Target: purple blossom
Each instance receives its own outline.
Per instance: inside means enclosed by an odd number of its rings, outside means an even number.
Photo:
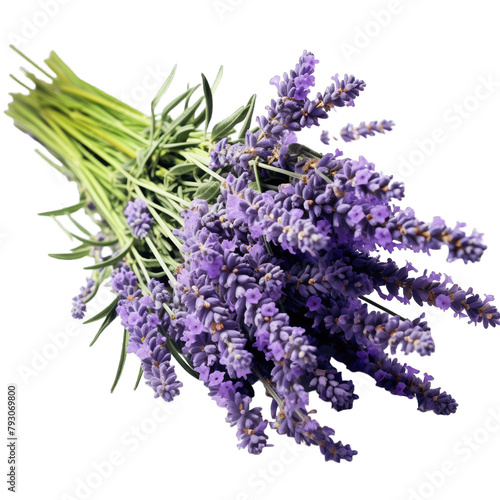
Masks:
[[[86,311],[86,303],[88,299],[93,292],[96,284],[94,280],[88,277],[86,285],[80,288],[80,293],[73,298],[72,312],[72,316],[76,319],[83,319]]]
[[[321,298],[313,295],[311,296],[310,296],[306,303],[306,307],[311,311],[315,311],[318,310],[321,304]]]
[[[262,295],[257,288],[253,288],[248,290],[245,294],[247,301],[251,304],[257,304],[262,297]]]
[[[155,390],[155,397],[161,397],[168,402],[172,401],[175,396],[179,394],[179,389],[183,384],[177,380],[174,368],[170,363],[171,355],[163,345],[164,339],[156,337],[149,342],[150,350],[150,356],[144,359],[141,364],[147,384]]]
[[[170,295],[166,281],[152,279],[144,295],[133,272],[123,263],[113,272],[112,285],[119,297],[117,313],[130,334],[128,351],[140,357],[147,384],[168,402],[180,392],[167,345],[185,359],[218,405],[227,409],[227,422],[237,429],[238,446],[258,455],[268,444],[261,409],[251,407],[255,383],[261,380],[271,401],[272,428],[304,444],[317,446],[327,461],[352,460],[356,452],[333,437],[334,431],[311,418],[308,408],[315,396],[339,411],[350,409],[357,398],[352,381],[345,380],[332,361],[342,363],[350,370],[363,372],[392,394],[418,400],[418,409],[447,415],[456,411],[457,402],[444,391],[431,387],[432,377],[389,357],[388,353],[430,355],[436,348],[423,314],[413,320],[372,309],[363,301],[374,292],[384,299],[431,305],[490,327],[500,323],[500,315],[489,296],[482,298],[435,273],[411,276],[415,269],[409,264],[400,268],[391,260],[383,262],[368,251],[403,249],[427,252],[447,245],[450,260],[478,261],[485,247],[477,230],[466,236],[461,223],[451,229],[439,216],[428,223],[420,221],[411,209],[402,210],[393,203],[405,197],[403,184],[375,170],[375,165],[362,156],[357,159],[345,158],[340,150],[321,156],[296,144],[299,131],[317,125],[334,108],[353,106],[366,83],[346,74],[342,80],[336,74],[324,93],[311,96],[317,59],[306,50],[293,70],[271,80],[278,94],[257,121],[260,128],[247,131],[240,143],[223,137],[209,152],[209,167],[225,177],[215,203],[195,199],[181,214],[185,224],[173,232],[181,239],[183,260],[177,268]],[[134,236],[144,239],[153,221],[143,200],[130,201],[125,212]],[[391,130],[393,122],[385,121],[346,127],[340,135],[347,141]],[[265,163],[290,174],[288,181],[278,185],[280,173],[266,171]],[[255,165],[266,192],[249,187],[255,179]],[[328,145],[328,133],[323,130],[322,141]]]
[[[321,142],[327,145],[331,144],[330,143],[330,140],[328,132],[329,131],[323,130],[320,137]]]
[[[236,426],[237,430],[237,436],[240,441],[238,448],[247,448],[251,454],[260,454],[267,445],[267,435],[263,432],[267,426],[267,421],[262,419],[261,408],[250,408],[251,398],[236,390],[234,384],[221,390],[219,388],[219,400],[227,409],[227,414],[226,421],[232,426]]]
[[[132,231],[132,234],[137,238],[144,239],[147,235],[152,226],[153,220],[152,216],[151,216],[144,200],[138,198],[132,201],[129,201],[124,211],[124,214],[127,218],[127,223]]]
[[[359,398],[354,392],[354,384],[350,381],[344,381],[340,372],[330,365],[328,361],[324,360],[322,364],[322,368],[317,368],[310,376],[308,382],[308,386],[316,391],[322,400],[331,403],[332,407],[338,411],[352,408],[354,401]]]
[[[327,109],[331,109],[335,107],[354,106],[354,99],[359,96],[359,92],[364,90],[366,85],[364,81],[356,79],[354,76],[345,74],[343,79],[339,80],[338,74],[332,77],[334,83],[327,87],[322,97],[319,93],[318,97],[322,98],[322,101]]]
[[[379,121],[381,122],[373,121],[368,123],[362,122],[356,127],[351,124],[346,125],[340,132],[341,138],[346,142],[357,140],[361,137],[375,136],[375,132],[383,134],[386,131],[391,131],[394,126],[394,122],[385,120]]]

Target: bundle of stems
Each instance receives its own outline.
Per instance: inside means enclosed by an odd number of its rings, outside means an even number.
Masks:
[[[94,246],[109,246],[116,250],[111,257],[86,268],[95,269],[111,266],[123,258],[138,276],[143,291],[151,277],[174,279],[172,271],[178,265],[182,244],[172,231],[182,225],[181,211],[188,207],[193,198],[213,198],[218,193],[223,176],[208,168],[208,154],[212,139],[207,129],[212,113],[212,96],[222,76],[222,67],[211,87],[202,74],[203,95],[191,104],[190,100],[200,85],[188,89],[165,106],[161,112],[156,112],[157,105],[173,80],[175,67],[153,101],[150,117],[78,78],[53,51],[45,62],[48,70],[42,68],[20,53],[48,81],[23,68],[25,76],[34,84],[34,89],[13,77],[29,94],[15,93],[6,113],[13,118],[16,126],[40,142],[60,163],[56,163],[37,150],[41,156],[70,180],[76,181],[80,191],[80,203],[67,208],[44,213],[50,217],[67,216],[75,223],[72,213],[84,208],[107,236],[102,242],[92,239],[89,231],[77,223],[85,237],[67,232],[81,243],[68,254],[52,254],[60,258],[74,259],[89,256]],[[143,199],[155,221],[153,229],[144,241],[132,238],[123,212],[128,200],[136,197]],[[254,103],[253,97],[247,106],[239,108],[230,118],[213,128],[219,136],[231,130],[236,123],[244,120],[241,137],[249,127]],[[104,273],[99,280],[99,284],[108,276]],[[196,113],[204,101],[205,108]],[[174,119],[171,115],[181,109]],[[204,122],[206,130],[199,130]]]
[[[339,77],[312,101],[306,97],[314,83],[315,56],[305,50],[291,74],[271,79],[280,99],[273,101],[251,130],[255,96],[209,130],[213,109],[213,97],[222,76],[222,67],[211,85],[202,73],[200,84],[184,91],[159,110],[159,104],[174,79],[175,67],[152,101],[150,117],[78,78],[53,51],[42,68],[14,48],[35,70],[23,70],[28,84],[12,77],[29,92],[13,94],[7,112],[17,127],[42,144],[54,159],[38,153],[79,188],[79,203],[40,214],[54,219],[77,245],[67,253],[51,254],[54,258],[69,260],[93,257],[95,262],[85,267],[92,274],[79,296],[73,299],[73,316],[82,319],[87,305],[111,274],[115,300],[87,322],[103,321],[91,345],[119,315],[125,329],[113,390],[121,376],[127,353],[134,353],[142,360],[136,387],[143,374],[157,396],[171,402],[181,387],[170,361],[171,354],[181,367],[206,384],[214,401],[228,409],[227,422],[237,426],[241,446],[258,455],[268,444],[260,408],[250,409],[254,383],[260,380],[272,401],[273,428],[301,442],[318,445],[326,460],[351,460],[356,451],[331,439],[334,431],[310,418],[308,393],[313,391],[339,411],[351,408],[356,397],[352,381],[344,381],[330,360],[344,363],[350,370],[367,372],[386,391],[418,400],[418,410],[447,415],[456,411],[457,401],[439,389],[431,388],[431,377],[388,357],[384,349],[427,355],[434,351],[434,342],[422,315],[411,322],[365,296],[375,291],[383,298],[434,306],[488,327],[500,324],[500,315],[488,294],[484,300],[435,273],[414,278],[408,275],[416,270],[409,263],[403,268],[368,253],[378,248],[426,251],[448,246],[449,260],[478,261],[485,247],[477,230],[467,237],[460,224],[451,229],[438,216],[430,223],[419,221],[411,209],[402,210],[391,202],[404,196],[403,184],[375,171],[363,156],[357,161],[342,157],[340,150],[322,155],[297,142],[295,132],[316,125],[333,109],[352,105],[366,83],[351,76]],[[372,122],[349,140],[392,129],[392,121]],[[74,215],[82,209],[99,228],[90,231]],[[387,313],[371,312],[363,301]]]

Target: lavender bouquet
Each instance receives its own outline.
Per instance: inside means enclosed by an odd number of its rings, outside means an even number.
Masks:
[[[238,446],[258,455],[268,444],[267,428],[318,448],[327,461],[351,460],[357,452],[334,438],[334,429],[319,424],[308,409],[312,393],[339,411],[350,409],[357,398],[352,381],[344,379],[338,365],[370,375],[385,391],[417,400],[418,410],[447,415],[456,411],[458,405],[450,395],[431,385],[433,377],[393,358],[388,353],[431,355],[435,346],[423,314],[415,319],[403,318],[367,296],[436,307],[485,327],[499,325],[500,316],[489,295],[483,298],[436,272],[419,274],[411,264],[402,267],[377,255],[379,249],[427,252],[447,246],[450,260],[477,262],[485,248],[477,231],[466,234],[462,223],[450,228],[440,217],[423,223],[410,208],[402,209],[395,204],[404,197],[404,185],[378,172],[366,158],[348,159],[338,150],[322,155],[298,142],[296,133],[319,124],[334,109],[351,107],[365,88],[365,82],[352,76],[334,77],[323,93],[312,94],[316,58],[305,50],[294,70],[271,79],[278,92],[252,129],[255,97],[210,129],[214,96],[222,71],[211,85],[206,77],[158,111],[158,105],[174,77],[175,67],[153,101],[149,117],[78,78],[53,52],[46,61],[47,70],[29,61],[41,76],[25,71],[28,94],[15,94],[7,112],[18,127],[43,145],[54,159],[41,155],[79,188],[80,200],[73,206],[41,214],[55,219],[77,245],[67,253],[50,255],[59,259],[86,259],[87,283],[73,300],[72,316],[83,319],[88,305],[103,283],[110,280],[116,296],[107,308],[85,322],[103,321],[91,345],[118,317],[124,329],[119,365],[112,391],[118,382],[128,353],[136,356],[140,365],[136,388],[143,376],[155,395],[171,402],[182,386],[175,372],[179,368],[203,382],[215,403],[227,410],[227,422],[237,429]],[[348,142],[392,129],[393,123],[385,120],[344,126],[339,137]],[[251,401],[259,381],[270,400],[270,422]],[[100,230],[94,235],[72,215],[83,210]],[[202,96],[191,102],[201,86]],[[330,141],[323,130],[322,142]]]

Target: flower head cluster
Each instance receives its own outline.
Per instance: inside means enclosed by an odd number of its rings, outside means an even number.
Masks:
[[[394,126],[394,121],[381,120],[383,121],[372,121],[367,124],[365,122],[361,122],[359,126],[356,127],[350,123],[341,129],[340,134],[341,138],[346,142],[357,140],[361,137],[365,138],[369,136],[374,136],[375,132],[383,134],[387,131],[391,131]]]
[[[296,142],[296,133],[303,129],[319,125],[319,120],[327,118],[329,111],[336,107],[354,106],[354,100],[365,87],[365,82],[352,76],[345,75],[341,81],[337,75],[332,77],[333,83],[327,87],[324,93],[318,92],[315,98],[310,100],[307,96],[315,82],[314,71],[317,61],[311,53],[304,51],[295,69],[288,74],[284,73],[282,78],[275,76],[270,83],[276,86],[278,93],[278,100],[273,99],[267,109],[268,115],[257,118],[260,128],[256,133],[247,132],[244,144],[239,142],[231,145],[223,138],[210,153],[210,167],[214,169],[229,166],[238,174],[251,170],[250,161],[259,158],[280,168],[287,168],[286,158],[289,144]]]
[[[75,319],[83,319],[86,311],[86,303],[90,296],[93,292],[95,287],[95,281],[91,278],[87,278],[87,282],[85,286],[82,286],[78,295],[73,298],[72,315]]]
[[[272,192],[262,196],[248,188],[248,175],[238,178],[230,175],[223,184],[217,203],[212,207],[198,199],[183,214],[185,221],[184,230],[176,232],[184,241],[184,251],[188,258],[178,270],[172,307],[173,317],[168,334],[182,345],[182,352],[188,358],[218,404],[227,408],[229,423],[240,422],[240,447],[247,447],[251,453],[260,452],[266,444],[267,437],[263,432],[266,425],[258,409],[248,410],[253,391],[252,386],[259,378],[265,379],[279,402],[280,410],[291,418],[307,418],[308,392],[315,390],[312,381],[317,366],[315,342],[302,327],[293,326],[290,315],[277,305],[284,297],[286,278],[281,262],[268,251],[266,243],[291,255],[313,255],[328,243],[327,233],[308,225],[295,227],[287,211],[275,212]],[[310,422],[318,434],[310,437],[308,428],[299,427],[294,439],[319,446],[329,458],[352,458],[354,452],[340,442],[323,447],[322,443],[330,434]],[[353,400],[352,385],[341,382],[337,388],[338,377],[333,383],[337,407],[349,405],[348,400]],[[278,421],[272,426],[279,431],[281,425]],[[295,213],[295,219],[308,222]],[[239,410],[234,412],[235,400]],[[321,394],[330,394],[326,388]],[[339,453],[330,452],[335,447]]]
[[[294,70],[270,81],[278,90],[278,99],[271,102],[267,116],[257,119],[261,129],[247,133],[244,143],[219,142],[210,154],[210,167],[228,170],[218,201],[212,207],[198,200],[184,213],[185,227],[177,233],[183,241],[186,260],[178,270],[174,299],[174,316],[169,335],[184,343],[183,350],[218,403],[227,407],[232,423],[240,413],[231,410],[234,399],[245,416],[252,391],[251,386],[260,378],[271,397],[272,428],[308,445],[318,445],[327,460],[350,460],[356,452],[331,438],[334,430],[321,426],[308,415],[309,395],[312,391],[338,411],[351,408],[356,398],[352,382],[345,380],[333,363],[341,362],[353,371],[362,371],[375,379],[377,385],[396,395],[417,399],[418,409],[447,415],[456,411],[457,403],[446,392],[431,387],[432,376],[417,377],[419,371],[390,357],[385,351],[431,355],[436,347],[424,315],[413,319],[369,309],[364,297],[376,291],[382,298],[432,305],[470,318],[471,322],[494,326],[500,323],[500,315],[488,295],[484,300],[434,273],[410,278],[411,264],[401,269],[391,260],[384,262],[368,253],[378,248],[428,251],[448,246],[449,260],[478,261],[485,247],[477,230],[466,236],[461,223],[452,228],[437,216],[430,223],[419,221],[412,209],[401,209],[393,203],[404,198],[404,185],[375,170],[375,166],[364,158],[343,158],[340,151],[317,157],[309,151],[288,147],[302,128],[318,125],[331,108],[351,106],[366,84],[349,75],[335,81],[312,101],[307,97],[314,82],[315,56],[305,52]],[[295,173],[288,183],[262,193],[249,186],[256,176],[269,177],[266,164]],[[341,135],[346,142],[393,129],[393,122],[385,120],[343,129]],[[241,397],[221,395],[218,385],[223,380]],[[324,130],[322,140],[327,144],[329,136]],[[253,428],[261,425],[260,413]]]
[[[154,278],[149,282],[147,295],[139,289],[137,277],[126,264],[122,264],[113,272],[112,283],[113,290],[118,294],[119,298],[116,309],[122,324],[129,333],[128,353],[133,353],[138,356],[148,385],[154,389],[156,397],[161,397],[166,401],[170,401],[179,393],[179,389],[183,384],[177,380],[174,368],[171,364],[171,355],[165,344],[166,339],[161,333],[159,327],[168,328],[170,321],[169,317],[163,315],[163,305],[170,301],[170,295],[165,289],[165,285]]]
[[[315,78],[313,75],[315,66],[319,61],[315,59],[314,54],[311,53],[304,50],[303,54],[296,65],[295,70],[291,70],[289,75],[285,72],[282,79],[278,76],[273,77],[270,82],[271,84],[276,86],[278,94],[278,96],[292,98],[296,100],[304,100],[310,92],[310,87],[314,86],[315,82]]]
[[[152,216],[150,214],[145,201],[139,198],[132,201],[129,201],[125,209],[124,213],[127,218],[127,222],[132,231],[132,233],[136,238],[144,239],[147,235],[152,226],[153,220]]]
[[[338,367],[340,362],[352,371],[364,372],[389,393],[417,400],[417,409],[445,416],[456,411],[457,403],[449,394],[431,385],[433,378],[392,357],[386,352],[426,356],[433,353],[436,345],[423,314],[413,319],[369,308],[367,295],[376,293],[383,298],[438,307],[486,327],[500,325],[500,316],[489,295],[483,299],[433,272],[411,277],[413,266],[398,267],[392,260],[383,261],[369,252],[382,248],[429,252],[444,246],[449,249],[449,260],[478,261],[485,247],[477,230],[467,236],[461,223],[452,228],[437,216],[430,223],[420,221],[412,209],[401,209],[393,203],[404,198],[404,185],[375,170],[375,166],[362,156],[357,159],[344,158],[339,150],[321,157],[295,143],[297,131],[317,124],[331,109],[352,106],[366,84],[347,74],[341,81],[337,75],[325,92],[309,100],[317,59],[305,51],[294,70],[271,80],[279,95],[258,120],[259,130],[246,132],[245,141],[232,144],[226,137],[217,143],[210,154],[210,168],[222,170],[221,190],[214,204],[197,198],[181,214],[185,224],[172,232],[182,241],[182,262],[175,271],[171,297],[162,281],[151,279],[147,291],[139,289],[137,276],[123,263],[113,274],[113,288],[119,296],[117,311],[130,336],[127,351],[139,356],[146,380],[157,396],[169,402],[180,390],[171,360],[172,355],[204,383],[212,399],[227,411],[226,421],[237,430],[238,446],[258,455],[268,444],[268,427],[309,446],[317,446],[327,461],[351,460],[357,452],[333,438],[334,431],[311,418],[311,393],[338,411],[350,409],[357,398],[352,381],[345,379]],[[143,238],[153,222],[142,199],[128,204],[125,214],[135,236]],[[342,134],[345,141],[392,129],[393,122],[385,121],[347,127]],[[262,408],[252,406],[256,383],[261,381],[270,399],[270,422],[263,417]],[[260,190],[260,176],[274,189]],[[287,183],[276,182],[276,173],[289,178]]]

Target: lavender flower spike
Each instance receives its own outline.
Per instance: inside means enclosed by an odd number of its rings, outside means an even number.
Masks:
[[[379,122],[377,121],[372,121],[367,124],[365,122],[361,122],[359,126],[355,127],[351,124],[347,124],[346,126],[341,129],[340,133],[341,137],[345,142],[349,142],[357,140],[361,137],[365,138],[369,136],[374,136],[375,132],[383,134],[386,130],[391,131],[394,126],[394,122],[392,121],[383,120]]]
[[[86,286],[81,287],[80,294],[73,298],[72,316],[76,319],[83,319],[86,311],[86,300],[92,293],[94,289],[95,285],[95,281],[91,278],[87,278],[87,282]]]
[[[144,239],[147,235],[153,222],[153,219],[149,212],[146,204],[144,200],[138,198],[133,201],[129,201],[124,211],[124,214],[127,218],[127,222],[132,231],[132,234],[137,238]]]

